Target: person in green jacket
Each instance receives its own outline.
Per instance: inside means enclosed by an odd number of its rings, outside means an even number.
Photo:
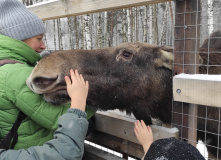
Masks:
[[[66,75],[65,79],[67,86],[67,90],[69,95],[71,99],[71,106],[64,115],[61,116],[58,121],[59,127],[54,134],[54,139],[47,142],[42,146],[37,146],[28,148],[27,150],[23,149],[17,150],[4,150],[0,149],[0,160],[32,160],[81,160],[83,156],[84,150],[84,141],[86,134],[88,126],[88,121],[84,118],[86,118],[85,108],[87,95],[88,94],[89,84],[87,81],[85,83],[83,76],[79,74],[77,70],[71,70],[71,80]]]
[[[68,110],[70,103],[62,106],[54,106],[44,100],[42,95],[34,94],[26,85],[26,81],[37,61],[41,60],[40,52],[46,48],[43,42],[43,37],[45,30],[43,22],[34,14],[27,9],[22,3],[17,0],[0,0],[0,61],[7,59],[19,62],[15,64],[6,64],[0,67],[0,139],[3,139],[12,127],[20,110],[27,116],[22,122],[18,129],[18,140],[13,149],[24,149],[33,146],[39,146],[52,139],[54,131],[58,128],[58,118]],[[93,116],[95,112],[92,108],[86,107],[87,119]]]

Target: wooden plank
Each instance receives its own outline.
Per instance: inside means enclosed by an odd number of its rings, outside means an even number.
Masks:
[[[207,105],[212,106],[221,107],[221,99],[220,95],[221,91],[221,75],[209,75],[195,74],[193,75],[181,74],[173,77],[173,92],[174,100],[176,101],[190,103],[198,104],[203,105]]]
[[[88,144],[85,144],[85,150],[84,155],[85,153],[83,160],[124,160],[124,159],[110,153],[97,148],[92,146]]]
[[[59,18],[73,16],[86,14],[105,11],[111,10],[115,10],[125,8],[139,6],[162,2],[173,1],[171,0],[121,0],[107,0],[109,1],[101,0],[52,0],[54,1],[49,1],[38,3],[28,7],[31,11],[38,15],[42,20],[46,20]]]
[[[90,132],[89,136],[86,137],[86,141],[87,140],[94,143],[102,146],[112,150],[118,152],[122,154],[126,154],[131,157],[140,158],[142,158],[144,154],[144,152],[142,147],[140,144],[134,143],[112,135],[95,130],[91,131],[93,132]]]
[[[198,105],[193,104],[189,104],[189,110],[190,116],[188,116],[188,127],[191,127],[189,128],[188,129],[188,142],[194,146],[196,147],[197,141],[197,119]]]
[[[123,115],[123,113],[103,112],[98,111],[95,115],[95,129],[102,132],[107,133],[114,136],[139,144],[134,132],[134,123],[136,120],[137,119],[127,117],[126,115]],[[153,134],[154,140],[171,137],[174,137],[178,138],[179,132],[177,128],[168,128],[160,126],[152,125],[150,126],[153,132]]]

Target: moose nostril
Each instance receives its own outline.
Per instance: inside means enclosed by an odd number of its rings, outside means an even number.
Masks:
[[[33,91],[33,86],[31,82],[30,85],[30,87]]]
[[[38,77],[34,79],[33,82],[36,87],[37,85],[37,87],[42,89],[47,87],[54,83],[57,79],[58,78],[50,78]]]

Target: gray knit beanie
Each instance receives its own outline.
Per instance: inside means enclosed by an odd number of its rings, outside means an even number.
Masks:
[[[22,3],[17,0],[0,0],[0,34],[19,40],[24,40],[44,33],[45,31],[44,25],[41,19],[37,16],[28,10]]]

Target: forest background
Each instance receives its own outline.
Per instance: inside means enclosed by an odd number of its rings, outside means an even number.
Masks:
[[[48,50],[58,50],[81,49],[90,49],[101,48],[118,45],[123,42],[135,42],[137,41],[151,43],[149,44],[164,45],[174,47],[174,30],[175,4],[173,0],[169,2],[142,6],[102,12],[77,16],[44,21],[46,32],[44,39],[47,49]],[[198,0],[201,4],[200,25],[200,44],[214,31],[220,30],[221,24],[221,16],[220,12],[221,2],[220,0]],[[43,3],[51,0],[19,0],[27,6],[39,3]],[[183,13],[176,13],[179,14],[190,14],[185,12]],[[178,27],[186,27],[185,25]]]

